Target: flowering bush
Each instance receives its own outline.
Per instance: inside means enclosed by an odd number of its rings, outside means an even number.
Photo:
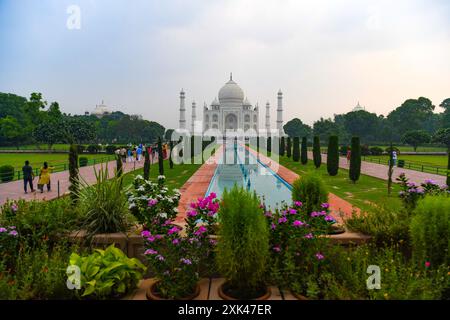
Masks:
[[[15,226],[10,226],[4,227],[0,226],[0,250],[2,257],[3,262],[6,264],[6,267],[12,267],[17,253],[18,245],[19,241],[18,240],[19,236]]]
[[[172,221],[178,213],[178,205],[181,194],[178,190],[174,189],[172,194],[170,194],[169,189],[164,186],[165,178],[164,176],[159,176],[157,183],[145,179],[139,175],[134,179],[133,186],[133,190],[127,193],[129,204],[129,208],[131,212],[137,219],[140,223],[144,224],[144,229],[146,229],[158,232],[163,230],[157,230],[168,221]]]
[[[301,278],[320,266],[327,257],[321,251],[327,239],[323,237],[335,221],[328,212],[329,206],[327,203],[321,205],[322,211],[309,213],[306,212],[301,201],[295,201],[292,206],[285,206],[274,212],[270,211],[266,211],[265,215],[268,220],[271,232],[270,236],[271,258],[271,270],[272,278],[278,285],[293,289],[292,284],[297,283],[302,283]],[[302,291],[304,288],[296,288],[296,291]]]
[[[450,194],[450,189],[448,185],[439,186],[434,180],[428,179],[419,185],[413,182],[410,182],[405,173],[402,173],[396,180],[400,182],[401,191],[399,192],[399,196],[402,200],[406,209],[413,209],[417,206],[417,201],[427,195],[431,195]]]

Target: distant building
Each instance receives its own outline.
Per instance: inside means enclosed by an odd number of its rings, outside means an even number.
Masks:
[[[103,116],[111,114],[112,112],[106,104],[105,106],[103,99],[100,105],[96,105],[95,109],[93,110],[91,114],[96,116],[99,118],[103,117]]]
[[[352,111],[353,112],[362,111],[366,111],[365,107],[361,106],[359,102],[358,102],[356,106]]]

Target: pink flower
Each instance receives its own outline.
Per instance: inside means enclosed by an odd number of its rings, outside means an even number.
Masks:
[[[180,240],[178,239],[174,239],[172,242],[172,244],[176,245],[180,243]]]
[[[158,255],[156,258],[161,261],[164,261],[165,259],[162,255]]]
[[[213,199],[217,197],[217,194],[213,192],[211,192],[209,196],[212,200]]]
[[[274,246],[273,249],[273,251],[278,252],[282,251],[281,250],[280,246]]]
[[[144,255],[154,255],[159,253],[155,250],[151,249],[147,249],[144,253]]]
[[[265,214],[266,217],[272,217],[272,212],[271,211],[267,211]]]
[[[329,203],[324,203],[320,205],[322,206],[321,207],[325,209],[329,209],[330,205]]]
[[[431,266],[431,263],[428,261],[425,262],[425,267],[428,268]]]
[[[158,202],[158,200],[156,199],[150,199],[148,202],[148,206],[151,207],[155,206]]]
[[[154,237],[156,236],[151,236],[151,235],[145,239],[150,242],[154,242],[156,238]]]
[[[190,207],[194,209],[198,208],[197,207],[197,204],[193,202],[193,203],[190,204]]]
[[[293,222],[293,226],[296,227],[300,227],[304,226],[304,223],[302,221],[298,220],[297,220]]]
[[[16,212],[18,209],[18,205],[15,203],[14,202],[11,206],[11,210],[14,212]]]
[[[317,212],[313,212],[309,215],[312,217],[318,217],[319,215],[319,213]]]
[[[195,210],[190,210],[187,212],[187,216],[189,217],[193,217],[197,216],[198,212]]]
[[[213,239],[209,239],[211,240],[209,241],[211,245],[215,246],[216,244],[217,246],[217,241]]]
[[[313,237],[315,236],[311,233],[310,233],[306,235],[305,234],[304,238],[309,239],[315,238]]]
[[[292,216],[293,215],[297,214],[297,210],[291,208],[290,210],[289,208],[289,212]]]
[[[7,229],[3,227],[0,227],[0,233],[7,232]]]
[[[197,231],[194,232],[194,235],[199,236],[207,231],[207,228],[203,226],[200,226]]]
[[[315,254],[315,257],[319,260],[323,260],[325,258],[323,254],[319,252]]]
[[[286,223],[288,221],[286,217],[281,217],[283,218],[279,218],[278,222],[279,224]]]
[[[158,239],[160,239],[164,236],[157,234],[159,235],[155,235],[155,238]]]
[[[9,235],[16,236],[18,235],[18,232],[14,230],[12,231],[11,232],[10,230]]]
[[[271,229],[274,230],[276,229],[276,226],[273,222],[271,225]]]
[[[172,228],[168,230],[168,235],[170,235],[174,233],[176,233],[180,231],[178,227],[175,226],[173,227]]]
[[[182,258],[180,261],[185,264],[188,265],[192,265],[192,261],[189,259]]]
[[[144,237],[149,237],[151,234],[149,231],[145,230],[141,232],[141,236]]]
[[[295,201],[294,204],[296,207],[301,207],[303,205],[302,202],[298,201]]]
[[[324,217],[325,221],[330,222],[335,222],[335,220],[332,216],[328,215]]]

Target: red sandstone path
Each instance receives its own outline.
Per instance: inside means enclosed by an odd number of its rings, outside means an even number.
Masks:
[[[394,182],[397,177],[402,173],[405,173],[407,178],[412,182],[419,184],[423,182],[427,179],[431,179],[440,185],[446,185],[446,177],[444,176],[428,173],[421,172],[403,168],[394,167],[393,178]],[[388,166],[386,165],[362,161],[361,166],[361,172],[362,174],[374,177],[385,180],[388,180]],[[340,157],[339,163],[339,167],[345,169],[349,169],[349,165],[345,157]],[[322,162],[326,163],[327,159],[327,155],[322,153]],[[308,158],[313,160],[313,156],[312,152],[308,152]]]
[[[28,188],[28,194],[25,194],[23,188],[23,180],[21,180],[0,184],[0,205],[3,205],[8,199],[13,200],[25,199],[26,200],[50,200],[58,197],[57,183],[60,182],[60,194],[61,196],[68,192],[69,182],[69,171],[63,171],[51,174],[51,192],[46,192],[46,186],[44,186],[44,193],[40,193],[40,191],[36,191],[35,193],[31,193]],[[94,169],[98,170],[107,166],[110,176],[114,175],[116,167],[116,161],[109,161],[111,162],[79,168],[80,176],[90,185],[94,184],[96,181]],[[140,162],[126,163],[122,164],[124,172],[128,172],[143,167],[144,160]],[[36,177],[33,182],[35,190],[37,190],[38,177]]]

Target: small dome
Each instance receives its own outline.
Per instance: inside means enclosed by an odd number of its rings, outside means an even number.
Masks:
[[[231,79],[220,89],[219,94],[219,99],[220,103],[232,102],[243,103],[244,97],[244,93],[242,89],[237,85],[238,84]]]
[[[244,106],[251,106],[251,104],[247,98],[246,97],[243,103]]]
[[[211,104],[211,106],[219,106],[220,105],[216,97]]]

